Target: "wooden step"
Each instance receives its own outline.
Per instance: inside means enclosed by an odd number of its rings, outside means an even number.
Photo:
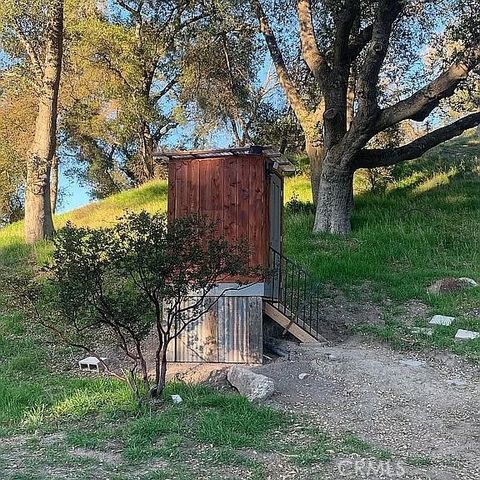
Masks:
[[[264,313],[270,318],[303,343],[319,343],[327,340],[316,332],[315,331],[316,338],[307,331],[305,323],[301,319],[295,318],[292,314],[290,319],[282,310],[285,310],[284,307],[279,305],[280,309],[272,303],[264,300],[263,305]]]

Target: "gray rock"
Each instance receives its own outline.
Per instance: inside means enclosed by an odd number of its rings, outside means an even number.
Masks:
[[[480,337],[480,333],[478,332],[471,331],[460,329],[459,329],[456,334],[455,336],[455,340],[463,341],[476,339]]]
[[[239,366],[232,366],[227,373],[227,379],[232,386],[238,390],[240,394],[244,395],[252,402],[265,400],[273,395],[275,388],[273,380],[265,375],[258,374],[247,368]]]
[[[298,375],[298,377],[301,381],[302,380],[308,377],[310,375],[307,373],[302,373]]]
[[[341,356],[338,355],[333,353],[328,352],[324,355],[327,360],[332,361],[339,361],[342,359]]]
[[[453,317],[441,315],[434,315],[430,321],[429,324],[434,325],[449,326],[454,322],[455,318]]]
[[[479,285],[476,281],[470,278],[466,277],[462,277],[458,279],[460,281],[471,286],[472,287],[478,287]]]
[[[439,294],[446,293],[459,292],[466,289],[478,287],[478,283],[474,280],[470,278],[464,277],[459,278],[446,278],[439,280],[435,282],[427,288],[427,291],[432,294]]]

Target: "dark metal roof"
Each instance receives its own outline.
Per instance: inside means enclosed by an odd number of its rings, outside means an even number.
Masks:
[[[194,150],[185,151],[179,150],[157,150],[154,154],[154,158],[161,160],[190,159],[206,159],[215,157],[216,158],[225,156],[248,155],[261,155],[270,159],[278,164],[278,168],[285,172],[294,172],[296,167],[283,155],[269,146],[248,146],[250,147],[226,148],[222,149]]]

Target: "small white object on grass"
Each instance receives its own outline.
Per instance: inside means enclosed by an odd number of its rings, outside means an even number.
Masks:
[[[179,404],[183,402],[183,400],[181,396],[176,394],[172,395],[171,396],[172,402],[175,404]]]
[[[479,338],[480,338],[480,333],[478,332],[471,331],[460,329],[459,329],[456,334],[455,336],[455,340],[462,340],[460,341],[469,340],[473,340]]]
[[[87,357],[79,361],[79,366],[82,371],[98,372],[103,369],[104,369],[104,366],[102,362],[104,362],[108,359],[105,357],[100,357],[100,359],[96,357],[90,356],[92,357]]]
[[[298,377],[301,381],[302,380],[308,377],[310,375],[307,373],[302,373],[298,375]]]
[[[453,317],[441,315],[434,315],[430,321],[429,324],[434,325],[449,326],[454,322],[455,318]]]

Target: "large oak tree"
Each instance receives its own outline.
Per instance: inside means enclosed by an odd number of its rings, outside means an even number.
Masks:
[[[374,148],[376,136],[409,121],[422,122],[433,113],[433,123],[440,123],[437,109],[469,81],[479,81],[474,72],[480,62],[480,9],[477,1],[447,0],[346,0],[341,1],[319,0],[250,0],[256,12],[261,30],[275,66],[279,81],[304,133],[312,170],[312,185],[316,210],[314,230],[318,232],[347,233],[351,229],[350,220],[353,203],[353,176],[356,169],[385,166],[420,157],[427,150],[479,124],[480,111],[466,112],[454,121],[445,124],[408,143],[391,148]],[[437,60],[430,68],[424,57],[428,47],[436,52]],[[306,76],[301,83],[291,71],[305,66]],[[447,44],[456,48],[446,48]]]

